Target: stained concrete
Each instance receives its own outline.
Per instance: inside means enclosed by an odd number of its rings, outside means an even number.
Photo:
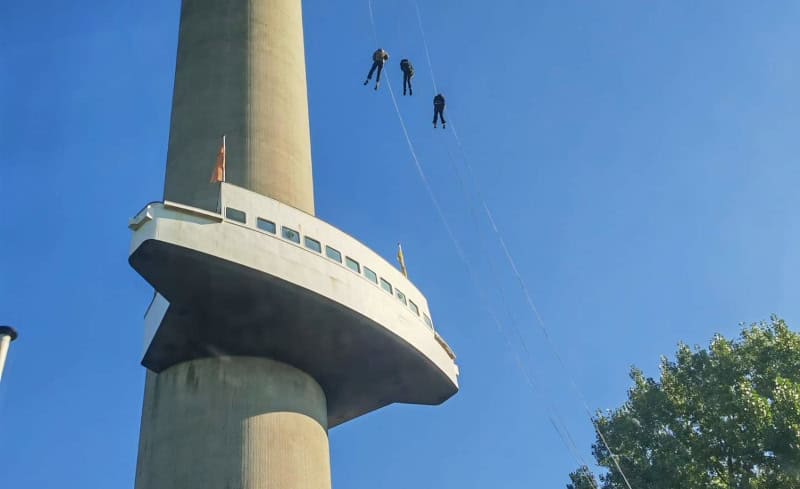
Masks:
[[[183,0],[165,184],[165,199],[212,210],[217,206],[218,186],[208,184],[223,133],[227,135],[227,181],[270,197],[314,215],[314,204],[301,0]]]
[[[335,426],[392,403],[438,405],[454,395],[458,389],[454,362],[436,341],[433,332],[419,321],[401,320],[402,304],[382,290],[355,276],[354,284],[364,287],[353,291],[365,304],[372,300],[384,306],[388,319],[382,324],[338,302],[266,273],[191,249],[148,239],[130,258],[131,265],[168,299],[170,305],[142,361],[149,370],[160,372],[179,362],[220,355],[266,357],[288,363],[310,374],[322,387],[327,397],[329,426]],[[309,273],[324,282],[331,281],[324,273]],[[345,274],[354,275],[349,270],[341,269]],[[373,295],[388,302],[375,301]]]
[[[301,0],[183,0],[164,193],[166,199],[210,210],[218,207],[219,185],[208,184],[223,133],[227,136],[227,181],[268,196],[313,215],[314,211],[313,188]],[[158,374],[147,372],[136,484],[136,489],[329,489],[330,485],[326,401],[318,382],[296,368],[268,359],[217,357],[178,364]],[[223,323],[217,332],[224,335]]]
[[[220,186],[208,183],[223,134],[227,135],[227,181],[313,215],[314,204],[301,0],[183,0],[164,193],[164,199],[212,211],[218,209]],[[265,357],[228,356],[215,348],[211,357],[167,364],[159,374],[147,371],[135,489],[330,489],[327,399],[317,380],[295,366]],[[217,310],[211,327],[208,315],[185,327],[181,341],[203,343],[203,347],[226,345],[201,336],[237,334],[234,311]],[[344,365],[329,376],[348,376],[350,365]],[[176,280],[187,279],[183,271],[172,272]],[[375,405],[386,405],[391,399],[380,398]],[[308,346],[302,342],[293,343],[298,350]]]
[[[326,403],[323,391],[313,378],[296,368],[269,359],[244,357],[217,357],[179,364],[159,374],[147,373],[146,387],[135,489],[331,489]]]

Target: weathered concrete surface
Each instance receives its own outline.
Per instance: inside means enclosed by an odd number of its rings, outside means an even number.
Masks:
[[[218,186],[208,183],[223,133],[227,135],[227,181],[270,197],[314,215],[314,204],[301,0],[183,0],[165,185],[165,199],[212,210],[216,209]]]
[[[364,280],[353,281],[353,295],[362,289],[364,305],[371,301],[384,306],[388,319],[382,324],[342,304],[270,275],[198,252],[148,240],[130,263],[169,300],[170,305],[142,361],[150,371],[160,372],[180,362],[221,355],[236,355],[271,358],[294,366],[311,375],[326,393],[330,428],[392,403],[439,405],[458,391],[455,363],[435,340],[433,332],[417,321],[403,321],[399,301]]]
[[[159,374],[147,373],[135,489],[331,489],[325,396],[317,383],[305,373],[285,364],[267,359],[244,357],[218,357],[179,364]]]

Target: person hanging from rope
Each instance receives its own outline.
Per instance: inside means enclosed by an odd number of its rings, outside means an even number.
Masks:
[[[413,66],[408,59],[404,59],[400,61],[400,66],[403,73],[403,95],[405,96],[408,89],[409,95],[413,95],[412,83],[411,83],[415,73]]]
[[[376,69],[377,69],[377,75],[376,79],[375,90],[378,90],[382,71],[385,63],[389,58],[388,52],[381,48],[380,48],[373,53],[373,64],[363,85],[367,85],[370,81]]]
[[[433,100],[434,108],[434,112],[433,127],[436,128],[438,119],[440,118],[442,123],[442,128],[445,129],[446,127],[446,122],[443,114],[445,107],[445,100],[444,96],[440,93],[435,96]]]

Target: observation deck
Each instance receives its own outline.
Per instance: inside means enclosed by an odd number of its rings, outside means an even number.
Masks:
[[[144,366],[157,373],[184,361],[210,357],[243,356],[265,357],[291,364],[314,377],[326,393],[330,428],[391,403],[439,405],[458,391],[458,370],[452,350],[436,332],[426,298],[396,268],[354,238],[319,219],[273,199],[224,182],[220,186],[219,214],[167,201],[150,203],[129,222],[133,234],[129,263],[157,291],[145,317]]]

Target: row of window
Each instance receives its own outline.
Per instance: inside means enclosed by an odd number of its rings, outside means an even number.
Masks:
[[[432,321],[426,313],[420,313],[419,307],[402,292],[398,289],[393,287],[391,283],[366,266],[362,266],[359,262],[348,256],[343,256],[340,251],[330,246],[324,245],[324,254],[328,259],[344,265],[352,271],[358,274],[363,276],[372,283],[379,286],[389,294],[394,296],[417,316],[422,318],[427,326],[433,330]],[[299,232],[286,226],[280,226],[280,235],[283,239],[295,243],[319,254],[323,254],[323,246],[321,242],[309,236],[301,236]],[[275,235],[278,233],[277,225],[272,221],[258,217],[255,224],[259,230]],[[226,206],[225,215],[229,219],[246,225],[246,212]]]

